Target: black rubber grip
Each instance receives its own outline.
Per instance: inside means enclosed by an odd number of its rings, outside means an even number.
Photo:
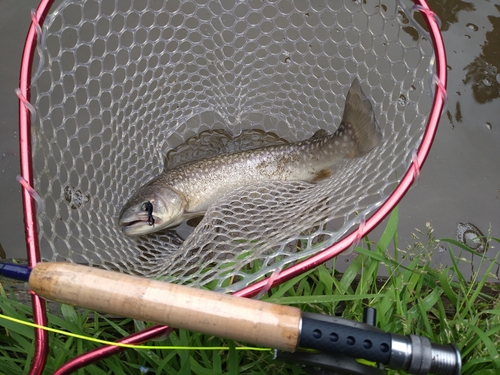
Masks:
[[[388,333],[357,328],[335,323],[316,320],[305,317],[302,317],[302,325],[299,343],[299,347],[315,349],[325,353],[330,353],[343,355],[355,358],[362,358],[367,360],[385,364],[389,363],[391,355],[391,335]]]

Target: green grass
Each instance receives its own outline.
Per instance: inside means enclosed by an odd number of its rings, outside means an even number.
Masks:
[[[397,226],[398,214],[396,209],[391,216],[383,234],[377,244],[366,238],[356,249],[359,255],[353,260],[345,273],[339,274],[323,265],[273,289],[262,298],[271,302],[296,306],[305,311],[327,314],[340,314],[345,318],[361,320],[364,306],[377,308],[378,328],[394,333],[423,335],[438,343],[456,343],[461,352],[463,360],[463,374],[486,375],[500,374],[500,306],[499,293],[483,293],[488,277],[498,266],[498,258],[487,259],[453,239],[435,240],[430,227],[416,239],[414,245],[405,249],[399,249]],[[229,350],[129,350],[80,370],[79,374],[228,374],[304,374],[300,366],[273,362],[272,353],[235,350],[239,346],[244,344],[181,330],[172,334],[165,341],[151,341],[148,345],[159,346],[167,345],[191,347],[228,346]],[[59,315],[49,315],[50,326],[56,328],[97,338],[113,341],[134,331],[134,322],[129,319],[111,319],[99,314],[62,305]],[[0,319],[0,374],[18,375],[27,373],[33,354],[33,328]],[[50,374],[61,365],[75,357],[100,345],[50,332],[50,350],[45,373]],[[8,291],[0,296],[0,307],[4,315],[30,321],[31,309],[17,301]],[[485,276],[480,278],[475,273],[471,280],[467,280],[460,271],[466,252],[480,258]],[[432,255],[444,245],[450,257],[452,266],[432,270],[430,263]],[[383,269],[390,277],[381,282],[378,275]],[[492,237],[489,245],[496,245],[500,240]]]

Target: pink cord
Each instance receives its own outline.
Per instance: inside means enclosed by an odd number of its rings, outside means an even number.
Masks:
[[[433,75],[432,78],[433,83],[436,84],[438,91],[436,95],[441,95],[443,99],[444,103],[444,105],[446,105],[448,101],[448,96],[447,91],[445,85],[439,78],[437,75]]]
[[[40,43],[42,34],[42,30],[39,22],[37,18],[37,11],[36,11],[33,9],[32,8],[31,15],[32,25],[35,27],[37,39],[37,42]]]
[[[31,123],[33,123],[36,119],[37,112],[33,105],[28,101],[19,88],[18,88],[14,90],[20,101],[29,111],[31,116],[30,119]]]
[[[31,196],[35,201],[36,203],[37,211],[39,212],[43,211],[43,207],[44,207],[43,201],[40,196],[29,184],[22,176],[18,175],[16,178],[17,181],[20,182],[23,187]]]
[[[427,6],[425,7],[421,5],[415,4],[412,8],[412,10],[417,10],[421,13],[425,14],[429,18],[433,18],[439,29],[441,29],[441,22],[438,16],[430,9]]]
[[[412,187],[414,187],[417,185],[420,178],[420,166],[419,161],[417,155],[417,150],[414,149],[412,152],[412,165],[410,168],[412,169],[413,173],[413,183]]]
[[[366,224],[366,220],[363,216],[360,221],[359,226],[355,233],[356,233],[356,235],[352,245],[353,251],[354,249],[354,248],[358,246],[361,241],[361,240],[363,237],[364,229]]]
[[[260,299],[272,288],[274,281],[279,275],[281,273],[282,267],[277,267],[279,268],[276,268],[272,274],[272,275],[265,279],[267,282],[262,288],[257,295],[254,296],[255,299]]]

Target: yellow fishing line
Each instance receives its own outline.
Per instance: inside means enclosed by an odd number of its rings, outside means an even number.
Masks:
[[[95,342],[101,344],[109,345],[134,349],[159,349],[182,350],[229,350],[229,347],[202,347],[180,346],[157,346],[139,345],[119,343],[93,338],[93,337],[76,334],[44,326],[39,325],[26,321],[0,314],[0,318],[30,327],[42,329],[51,332],[79,339]],[[237,350],[269,351],[273,350],[270,348],[263,348],[242,346],[234,348]]]

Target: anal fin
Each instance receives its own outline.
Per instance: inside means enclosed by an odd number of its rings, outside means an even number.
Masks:
[[[320,129],[316,131],[311,138],[312,139],[317,139],[326,137],[330,134],[324,129]]]

